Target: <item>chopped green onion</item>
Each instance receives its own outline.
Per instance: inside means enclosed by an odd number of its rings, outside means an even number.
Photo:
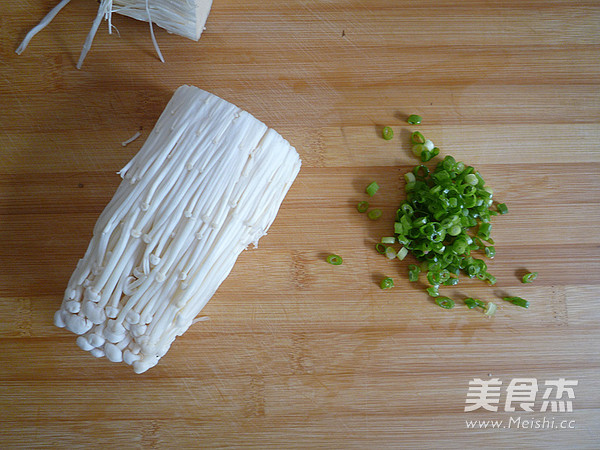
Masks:
[[[369,196],[373,196],[379,189],[379,186],[377,182],[373,181],[366,187],[366,192]]]
[[[489,284],[492,285],[494,285],[496,282],[497,281],[495,276],[494,276],[489,273],[484,274],[486,275],[485,281]]]
[[[405,247],[403,247],[398,251],[397,256],[400,260],[402,260],[406,257],[408,253],[408,249]]]
[[[411,140],[413,144],[423,144],[427,141],[426,140],[424,136],[421,132],[417,131],[414,131],[411,136]]]
[[[387,140],[391,140],[392,139],[394,135],[393,130],[391,127],[387,126],[385,127],[384,127],[382,131],[382,135],[383,139]]]
[[[488,302],[485,309],[484,314],[489,317],[493,316],[495,313],[497,309],[497,305],[496,304],[492,302]]]
[[[478,236],[484,239],[488,238],[490,236],[491,228],[492,227],[491,223],[487,222],[488,223],[482,223],[479,228],[477,235]]]
[[[442,308],[447,309],[452,309],[455,305],[454,301],[451,298],[443,296],[437,296],[435,300],[436,304]]]
[[[380,218],[382,214],[382,211],[379,209],[372,209],[374,210],[370,210],[367,214],[368,218],[372,220],[376,220]]]
[[[426,289],[428,293],[431,297],[438,297],[439,295],[439,286],[437,285],[433,285],[435,286],[431,286]]]
[[[428,150],[424,149],[423,149],[420,154],[419,156],[420,156],[422,162],[426,162],[432,159],[432,152]]]
[[[497,205],[497,211],[501,214],[507,214],[508,212],[508,208],[506,204],[505,203],[501,203]]]
[[[393,279],[389,277],[387,277],[382,280],[381,279],[380,285],[381,289],[385,290],[387,289],[391,289],[394,285]]]
[[[530,303],[526,300],[520,297],[504,297],[503,299],[513,304],[524,308],[528,308]]]
[[[446,286],[453,286],[459,283],[459,281],[458,277],[452,276],[442,283]]]
[[[412,146],[412,151],[415,156],[420,157],[423,152],[425,149],[423,145],[424,144],[416,144]]]
[[[375,246],[376,251],[381,254],[385,254],[387,247],[381,243],[377,243]]]
[[[394,239],[385,236],[375,249],[391,259],[403,259],[410,253],[419,263],[408,265],[408,277],[411,282],[418,281],[421,271],[425,273],[429,285],[426,289],[429,295],[436,297],[436,304],[449,309],[455,305],[453,300],[439,295],[439,286],[453,286],[457,284],[461,273],[493,285],[497,279],[489,273],[486,263],[479,255],[484,253],[487,258],[495,258],[496,251],[491,234],[492,229],[491,218],[508,211],[504,203],[494,205],[493,190],[485,185],[485,180],[476,169],[448,155],[431,167],[421,163],[404,175],[406,198],[396,211],[394,223]],[[418,130],[411,133],[412,152],[424,163],[439,155],[439,149]],[[477,307],[482,308],[487,316],[493,315],[498,307],[494,303],[468,298],[464,303],[471,309]],[[381,210],[369,210],[367,216],[374,220],[382,216]],[[387,246],[396,243],[403,245],[399,251]]]
[[[530,283],[534,281],[537,278],[538,272],[528,272],[530,273],[526,273],[522,278],[522,283]]]
[[[468,185],[475,186],[478,184],[478,179],[476,175],[471,173],[471,174],[466,175],[464,178],[464,182],[468,184]]]
[[[476,300],[472,298],[467,298],[463,300],[465,304],[469,309],[473,309],[478,305]]]
[[[385,251],[385,255],[390,259],[392,259],[396,258],[397,254],[397,252],[391,247],[387,247]]]
[[[489,312],[488,316],[489,315],[493,315],[496,309],[496,305],[494,303],[490,302],[487,303],[475,298],[467,298],[463,300],[465,304],[469,309],[473,309],[477,307],[483,308],[485,313]]]
[[[409,281],[414,282],[418,280],[421,269],[419,266],[412,264],[408,266],[409,277]]]
[[[403,224],[400,222],[395,222],[394,227],[394,232],[398,235],[403,235]]]
[[[487,304],[484,302],[478,299],[474,299],[476,303],[476,306],[483,308],[486,308]]]
[[[407,121],[409,124],[416,125],[420,124],[422,120],[422,117],[418,115],[414,114],[412,114],[408,116]]]
[[[343,261],[343,260],[341,256],[334,254],[330,254],[332,255],[328,255],[326,259],[329,264],[336,265],[341,265]]]
[[[358,212],[363,213],[364,213],[368,210],[369,206],[369,203],[366,201],[362,201],[357,204],[357,208]]]
[[[429,169],[424,165],[421,165],[414,167],[412,172],[415,176],[415,180],[420,179],[425,179],[430,173]]]
[[[396,242],[396,238],[392,236],[390,237],[382,237],[381,239],[381,243],[386,244],[393,244]]]

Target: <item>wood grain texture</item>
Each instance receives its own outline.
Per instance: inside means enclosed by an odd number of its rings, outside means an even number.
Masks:
[[[215,0],[203,37],[197,43],[154,29],[166,63],[157,60],[146,23],[115,15],[112,20],[119,33],[108,34],[103,24],[81,71],[74,67],[97,6],[95,1],[72,1],[19,57],[13,52],[27,31],[55,4],[55,0],[5,1],[0,19],[0,448],[484,448],[597,448],[600,437],[600,325],[600,2],[531,0],[406,1],[402,0],[278,1]],[[305,164],[271,229],[257,249],[242,253],[233,271],[203,312],[210,320],[194,325],[150,372],[136,376],[129,367],[94,358],[76,347],[74,336],[51,325],[68,278],[86,248],[95,221],[120,181],[115,173],[138,151],[176,87],[190,83],[231,101],[276,129],[297,148]],[[373,252],[374,241],[389,233],[395,207],[402,199],[402,174],[416,163],[405,143],[411,128],[403,119],[412,112],[426,118],[420,128],[446,153],[476,166],[511,212],[494,220],[497,257],[489,264],[499,283],[494,288],[468,281],[446,291],[452,296],[494,299],[506,293],[530,299],[529,311],[503,304],[492,321],[463,307],[443,311],[404,276],[409,260],[390,262]],[[469,380],[498,377],[507,385],[513,378],[578,379],[572,413],[540,413],[542,391],[538,392],[535,413],[503,411],[504,390],[498,412],[464,412]],[[573,421],[573,429],[467,429],[465,420],[509,420],[514,417]],[[353,209],[373,178],[383,187],[371,202],[385,211],[381,220],[372,223]],[[540,271],[535,284],[522,286],[518,277],[527,270]],[[395,277],[396,288],[382,293],[377,284],[383,275]],[[327,266],[323,256],[333,252],[344,255],[343,266]],[[383,126],[393,126],[396,138],[388,143],[378,136]],[[139,130],[143,136],[124,148],[121,143]]]

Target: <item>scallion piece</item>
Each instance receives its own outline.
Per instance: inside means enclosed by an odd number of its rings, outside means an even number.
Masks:
[[[482,238],[485,239],[489,238],[492,226],[491,223],[487,222],[481,224],[477,233],[477,236]]]
[[[372,209],[374,210],[370,210],[367,214],[368,218],[372,220],[376,220],[380,218],[382,214],[382,211],[379,209]]]
[[[513,304],[524,308],[528,308],[530,303],[526,300],[520,297],[512,296],[514,297],[504,297],[503,300],[507,301]]]
[[[417,125],[421,123],[422,121],[422,117],[418,115],[414,114],[408,115],[407,122],[412,125]]]
[[[435,300],[436,304],[442,308],[447,309],[452,309],[455,305],[455,303],[451,298],[443,296],[439,296],[435,298]]]
[[[484,302],[478,299],[474,299],[476,303],[476,306],[483,308],[486,308],[487,304]]]
[[[421,132],[417,131],[414,131],[411,136],[411,140],[413,144],[423,144],[427,141],[426,140],[424,136]]]
[[[445,281],[444,280],[443,285],[448,286],[454,286],[459,283],[459,281],[458,277],[452,276]]]
[[[386,244],[393,244],[396,242],[396,238],[393,236],[389,237],[382,237],[381,239],[381,243]]]
[[[401,260],[402,260],[406,257],[408,253],[408,249],[406,247],[402,247],[397,253],[397,258]]]
[[[393,247],[387,247],[385,251],[385,254],[388,259],[392,259],[396,258],[397,254],[397,253]]]
[[[476,175],[472,173],[467,175],[466,175],[464,179],[464,182],[468,184],[468,185],[475,186],[478,184],[478,179]]]
[[[357,208],[358,212],[363,213],[364,213],[368,210],[369,206],[369,203],[366,201],[362,201],[357,204]]]
[[[421,271],[420,267],[414,264],[410,264],[408,267],[409,281],[414,282],[418,280]]]
[[[437,297],[440,295],[439,292],[439,285],[433,285],[435,286],[431,286],[426,289],[428,293],[431,297]]]
[[[394,134],[393,130],[391,127],[387,126],[382,129],[382,135],[383,139],[387,140],[391,140],[393,138]]]
[[[377,243],[375,246],[376,251],[381,254],[385,254],[386,250],[387,247],[383,244],[381,243]]]
[[[379,186],[377,182],[373,181],[366,187],[366,193],[371,197],[379,190]]]
[[[412,147],[412,151],[415,156],[420,157],[422,157],[421,156],[425,149],[423,145],[424,144],[414,144]]]
[[[506,204],[505,203],[501,203],[496,206],[497,210],[500,214],[507,214],[508,212],[508,208]]]
[[[522,279],[522,283],[530,283],[534,281],[537,277],[538,276],[538,272],[530,272],[523,275]]]
[[[488,302],[485,308],[484,314],[489,317],[493,316],[495,313],[497,309],[497,305],[496,304],[492,302]]]
[[[382,280],[381,279],[380,285],[381,289],[385,290],[394,287],[394,282],[392,278],[388,277],[387,277]]]
[[[465,305],[470,309],[474,309],[477,305],[477,301],[475,299],[471,298],[468,298],[464,299],[464,301]]]
[[[336,265],[341,265],[343,261],[342,257],[338,255],[334,254],[331,254],[327,256],[326,260],[329,264]]]
[[[424,149],[423,149],[420,154],[419,156],[420,156],[422,162],[426,162],[430,160],[432,158],[431,153],[431,151]]]
[[[497,282],[496,277],[489,273],[485,273],[486,277],[485,280],[488,284],[493,285]]]

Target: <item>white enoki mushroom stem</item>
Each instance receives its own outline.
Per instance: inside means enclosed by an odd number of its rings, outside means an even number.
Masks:
[[[131,143],[141,136],[141,132],[139,131],[135,132],[130,138],[126,140],[121,143],[123,147],[124,147]]]
[[[174,340],[185,332],[231,271],[240,253],[252,243],[256,246],[260,238],[265,235],[300,168],[300,160],[296,151],[283,138],[250,115],[218,97],[191,86],[182,86],[175,93],[139,152],[120,173],[123,179],[113,198],[99,217],[89,246],[70,279],[61,308],[55,316],[55,323],[80,335],[78,345],[98,357],[105,356],[111,361],[132,364],[135,372],[140,373],[155,365],[170,347]]]
[[[21,55],[33,37],[48,25],[54,18],[71,0],[63,0],[55,6],[36,26],[29,31],[21,43],[16,50],[17,55]]]
[[[151,39],[159,59],[164,63],[164,58],[160,50],[154,33],[153,24],[156,24],[170,32],[195,40],[199,39],[212,5],[212,0],[198,0],[193,2],[168,0],[154,0],[151,5],[149,0],[101,0],[99,8],[85,41],[76,67],[80,69],[92,45],[93,40],[103,18],[108,22],[109,35],[112,31],[112,13],[114,12],[148,22],[149,23]],[[61,0],[36,26],[29,31],[16,50],[16,54],[22,54],[33,37],[47,26],[64,7],[68,4],[71,0]]]

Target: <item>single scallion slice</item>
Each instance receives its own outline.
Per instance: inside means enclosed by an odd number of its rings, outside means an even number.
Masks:
[[[370,210],[367,214],[368,218],[372,220],[376,220],[380,218],[382,214],[382,211],[379,209],[372,209],[374,210]]]
[[[391,289],[393,286],[394,288],[394,282],[392,278],[388,277],[385,278],[380,281],[380,286],[382,290]]]
[[[377,182],[373,181],[366,187],[366,193],[371,197],[379,190],[379,186]]]
[[[486,308],[487,304],[484,302],[478,299],[474,299],[476,303],[476,306],[483,308]]]
[[[425,150],[423,144],[414,144],[412,147],[412,151],[415,156],[420,157]]]
[[[382,237],[381,239],[381,243],[386,244],[393,244],[396,242],[396,238],[394,236],[390,236],[388,237]]]
[[[408,267],[409,281],[413,282],[418,281],[419,275],[421,271],[420,267],[414,264],[410,264]]]
[[[331,254],[327,256],[326,260],[329,264],[336,265],[341,265],[343,262],[343,260],[341,256],[335,254]]]
[[[439,285],[435,285],[428,287],[426,290],[431,297],[437,297],[440,295],[439,292]]]
[[[439,296],[435,298],[435,300],[436,304],[442,308],[447,309],[452,309],[455,305],[454,301],[451,298],[443,296]]]
[[[508,212],[508,208],[506,204],[505,203],[501,203],[496,206],[497,210],[500,214],[507,214]]]
[[[411,134],[411,140],[413,144],[424,144],[426,141],[426,139],[422,133],[418,131],[416,131]]]
[[[469,309],[473,309],[478,305],[476,300],[472,298],[467,298],[463,300],[465,304]]]
[[[375,246],[376,251],[381,254],[385,254],[386,252],[386,248],[387,248],[384,244],[380,243],[377,243]]]
[[[512,297],[504,297],[503,300],[507,301],[513,304],[524,308],[528,308],[529,306],[529,302],[521,297],[514,296]]]
[[[497,305],[496,304],[492,302],[488,302],[485,308],[484,314],[489,317],[493,316],[495,313],[497,309]]]
[[[408,249],[406,247],[402,247],[398,252],[397,254],[397,258],[401,260],[402,260],[406,257],[408,253]]]
[[[391,127],[387,126],[382,129],[382,135],[383,139],[387,140],[391,140],[393,138],[394,134],[393,130]]]
[[[537,277],[538,276],[538,272],[529,272],[522,276],[522,283],[530,283],[534,281]]]
[[[397,253],[393,247],[387,247],[385,251],[385,254],[387,258],[391,259],[395,259],[397,255]]]
[[[363,213],[364,213],[368,210],[369,206],[369,203],[366,201],[362,201],[357,204],[357,208],[358,212]]]
[[[412,125],[417,125],[421,123],[422,121],[422,117],[418,115],[414,114],[408,115],[407,122]]]

